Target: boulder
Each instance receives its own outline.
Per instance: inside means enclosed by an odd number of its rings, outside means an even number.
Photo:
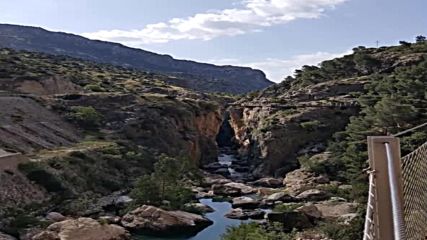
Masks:
[[[132,231],[137,232],[154,234],[159,235],[165,235],[182,234],[190,236],[195,234],[213,223],[212,221],[202,216],[195,214],[182,211],[168,211],[152,206],[144,205],[128,213],[122,217],[121,225]]]
[[[235,188],[231,187],[228,187],[222,184],[216,184],[212,185],[212,190],[215,196],[216,195],[234,196],[237,196],[241,194],[241,193],[240,189]]]
[[[262,178],[252,183],[256,186],[264,187],[275,188],[281,187],[283,183],[283,179],[271,178]]]
[[[295,196],[303,192],[304,191],[315,188],[316,186],[320,184],[324,184],[329,182],[329,180],[326,176],[320,175],[322,176],[317,176],[313,173],[307,170],[303,169],[297,169],[287,174],[283,181],[283,185],[285,185],[287,190],[291,195]]]
[[[256,192],[256,189],[247,185],[240,183],[230,182],[223,185],[226,187],[232,188],[239,189],[242,194],[250,194]]]
[[[328,219],[336,219],[340,217],[348,214],[352,214],[357,212],[357,208],[358,204],[356,203],[343,202],[329,201],[323,201],[325,202],[320,202],[315,204],[316,208],[322,213],[322,217]]]
[[[0,240],[15,240],[17,239],[11,236],[0,232]]]
[[[207,213],[214,212],[215,210],[209,206],[206,205],[201,203],[188,203],[184,205],[186,206],[184,207],[194,209],[198,212],[203,213]]]
[[[301,201],[319,201],[324,200],[329,198],[329,194],[326,192],[322,190],[316,189],[310,189],[303,192],[296,196],[296,200],[297,199]]]
[[[256,192],[256,189],[246,185],[242,183],[230,182],[231,183],[221,184],[215,184],[211,187],[215,195],[216,195],[237,196],[243,194],[248,194]]]
[[[61,214],[62,213],[54,212],[50,212],[46,215],[46,219],[54,222],[58,222],[66,220],[66,217]]]
[[[257,208],[259,206],[260,202],[260,201],[257,200],[250,197],[248,197],[243,196],[243,197],[232,198],[232,207],[234,208],[253,209]]]
[[[47,230],[40,233],[34,236],[31,240],[100,240],[125,240],[130,239],[129,233],[122,227],[117,225],[111,224],[101,224],[97,221],[93,219],[89,218],[79,218],[77,219],[72,219],[59,222],[50,225]]]
[[[60,239],[57,233],[50,231],[44,231],[37,234],[32,237],[32,240],[60,240]]]
[[[98,218],[100,222],[105,222],[109,224],[120,224],[120,222],[121,218],[118,216],[102,216]]]
[[[278,192],[267,196],[265,199],[266,201],[271,202],[281,201],[284,202],[289,202],[294,200],[294,198],[287,193],[285,192]]]
[[[277,189],[271,188],[259,187],[257,190],[257,195],[266,196],[266,195],[270,195],[277,192]]]
[[[215,195],[213,191],[211,190],[212,191],[204,192],[198,192],[195,196],[196,199],[207,198],[211,198],[215,197]]]
[[[230,182],[232,181],[228,179],[221,175],[216,174],[212,174],[205,172],[204,171],[205,176],[206,176],[203,181],[205,186],[211,186],[215,184],[225,184]]]
[[[316,220],[321,218],[322,216],[322,214],[316,206],[312,204],[309,204],[302,206],[296,209],[296,211],[301,212],[308,216],[309,218],[314,219]]]
[[[229,210],[231,211],[224,216],[231,219],[237,219],[242,220],[253,219],[255,220],[264,219],[265,215],[265,212],[259,209],[253,210],[245,210],[240,208],[236,208],[236,209]]]

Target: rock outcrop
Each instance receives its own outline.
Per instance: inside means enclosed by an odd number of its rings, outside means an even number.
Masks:
[[[180,211],[168,211],[152,206],[144,205],[124,215],[121,222],[124,227],[134,232],[138,232],[159,235],[171,235],[175,234],[182,235],[188,235],[190,236],[195,234],[213,223],[212,221],[202,216],[196,214]]]
[[[130,235],[124,228],[117,225],[109,224],[102,224],[95,220],[90,218],[79,218],[77,219],[67,220],[60,222],[55,223],[49,226],[46,231],[44,231],[34,236],[31,240],[126,240],[130,239]]]

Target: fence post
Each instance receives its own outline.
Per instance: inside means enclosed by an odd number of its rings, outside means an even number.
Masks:
[[[389,181],[387,153],[385,143],[388,143],[391,148],[391,152],[394,162],[393,161],[395,175],[397,184],[396,189],[398,198],[398,202],[400,209],[403,209],[403,185],[402,181],[400,147],[399,139],[391,136],[376,136],[374,137],[368,137],[368,149],[370,168],[375,172],[374,182],[376,187],[375,192],[376,200],[374,205],[376,216],[374,217],[376,237],[377,235],[379,240],[404,240],[402,239],[395,239],[393,223],[393,212],[392,207],[390,185]]]

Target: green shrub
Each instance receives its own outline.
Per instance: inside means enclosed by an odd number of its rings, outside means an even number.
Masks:
[[[284,233],[281,228],[281,224],[269,224],[269,226],[265,228],[257,223],[244,223],[238,226],[229,227],[226,232],[226,233],[221,236],[221,240],[290,240],[294,239],[294,233]]]
[[[308,131],[312,131],[317,129],[319,126],[320,128],[321,122],[317,120],[311,120],[313,121],[308,121],[300,123],[300,127]]]
[[[105,92],[106,90],[98,84],[89,84],[84,87],[87,91],[88,90],[95,92]]]
[[[304,205],[300,203],[294,203],[292,204],[281,204],[277,205],[273,208],[273,212],[292,212],[298,208]]]
[[[186,187],[185,182],[188,179],[192,179],[199,175],[192,172],[197,171],[190,165],[188,160],[171,158],[165,155],[161,155],[158,160],[154,165],[154,172],[150,175],[146,175],[139,178],[135,187],[132,191],[131,194],[138,204],[145,204],[160,205],[166,202],[170,203],[161,207],[175,209],[182,209],[186,203],[190,202],[192,198],[192,191]]]
[[[33,162],[31,162],[27,163],[19,164],[18,167],[20,171],[24,172],[28,179],[29,179],[42,186],[49,192],[61,192],[65,190],[58,178],[54,175],[46,170],[41,164]]]
[[[364,219],[360,215],[354,219],[348,224],[344,224],[338,223],[334,221],[321,223],[319,227],[319,230],[330,238],[333,239],[345,240],[349,240],[362,239],[363,231],[363,227]]]
[[[71,113],[68,114],[68,116],[71,120],[76,122],[84,128],[87,129],[95,129],[99,127],[103,118],[103,116],[92,107],[91,106],[87,107],[83,106],[75,106],[71,108]]]

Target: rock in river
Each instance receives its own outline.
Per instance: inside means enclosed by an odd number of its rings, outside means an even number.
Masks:
[[[237,209],[232,209],[230,212],[225,215],[225,217],[232,219],[246,220],[250,218],[251,219],[264,219],[265,213],[265,212],[259,209],[253,210],[244,210],[240,208],[235,208]]]
[[[250,197],[242,196],[244,197],[237,197],[232,199],[232,207],[234,208],[253,209],[257,208],[259,206],[260,202],[260,201],[257,200]]]
[[[242,183],[230,182],[231,183],[221,184],[213,184],[212,189],[216,195],[236,196],[243,194],[250,194],[256,192],[256,189]]]
[[[207,205],[200,203],[189,203],[185,204],[186,209],[187,208],[196,210],[197,212],[204,213],[210,213],[216,211],[213,208]]]
[[[121,222],[124,227],[132,231],[137,232],[159,235],[164,235],[183,234],[191,236],[214,223],[212,221],[200,215],[190,213],[182,211],[168,211],[152,206],[144,205],[128,213],[123,217]]]

